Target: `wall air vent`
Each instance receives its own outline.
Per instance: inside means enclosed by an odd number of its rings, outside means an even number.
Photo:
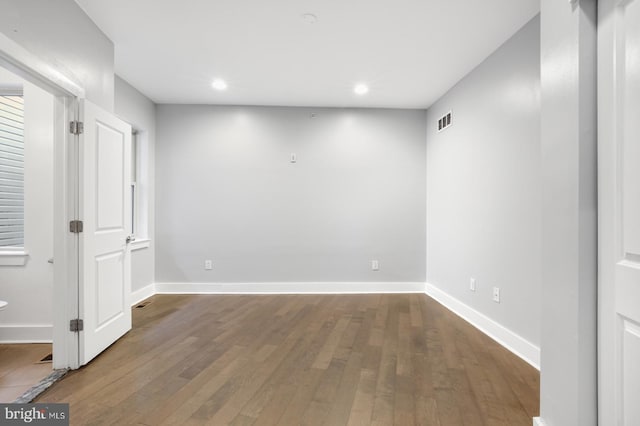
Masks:
[[[152,302],[148,301],[143,301],[135,306],[135,308],[139,309],[144,308],[150,303]]]
[[[438,121],[438,132],[442,131],[448,127],[452,124],[452,114],[450,110],[448,113],[441,117]]]

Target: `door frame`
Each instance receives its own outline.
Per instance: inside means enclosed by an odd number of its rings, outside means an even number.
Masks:
[[[54,259],[53,306],[53,369],[79,368],[79,344],[78,333],[69,332],[69,321],[78,317],[78,298],[79,290],[78,259],[79,235],[68,232],[69,221],[77,218],[79,197],[78,188],[78,136],[69,133],[69,121],[77,120],[79,113],[78,100],[85,97],[84,87],[70,71],[45,61],[34,55],[11,39],[0,33],[0,65],[48,92],[54,96],[54,222]]]

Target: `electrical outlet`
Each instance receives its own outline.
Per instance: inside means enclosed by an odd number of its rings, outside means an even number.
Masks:
[[[470,285],[469,287],[470,291],[475,292],[476,290],[476,279],[474,278],[470,278]]]
[[[497,303],[500,303],[500,288],[496,287],[493,287],[493,301]]]
[[[371,269],[374,271],[378,271],[379,269],[379,264],[378,260],[372,260],[371,263]]]
[[[212,270],[212,260],[205,260],[205,266],[204,264],[205,270]]]
[[[290,156],[290,162],[292,163],[296,163],[297,161],[297,155],[295,153],[291,153]]]

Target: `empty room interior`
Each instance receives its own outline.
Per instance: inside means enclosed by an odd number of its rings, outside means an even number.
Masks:
[[[640,109],[640,0],[361,1],[191,1],[0,0],[0,403],[67,404],[70,424],[359,425],[640,425],[638,358],[640,354],[640,125],[634,117]]]

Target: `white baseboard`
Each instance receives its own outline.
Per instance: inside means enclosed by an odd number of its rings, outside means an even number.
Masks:
[[[534,417],[533,420],[533,426],[546,426],[546,424],[542,418],[540,417]]]
[[[157,294],[352,294],[375,293],[424,293],[424,283],[418,282],[269,282],[267,283],[155,283],[155,290]]]
[[[53,325],[0,325],[0,343],[4,344],[27,343],[52,343],[53,335]]]
[[[537,369],[540,370],[540,348],[534,345],[522,337],[481,313],[456,299],[440,289],[428,283],[425,285],[425,293],[456,314],[461,317],[487,335]]]
[[[137,290],[136,290],[131,293],[131,305],[133,306],[146,299],[156,294],[155,284],[152,283],[142,288]]]

